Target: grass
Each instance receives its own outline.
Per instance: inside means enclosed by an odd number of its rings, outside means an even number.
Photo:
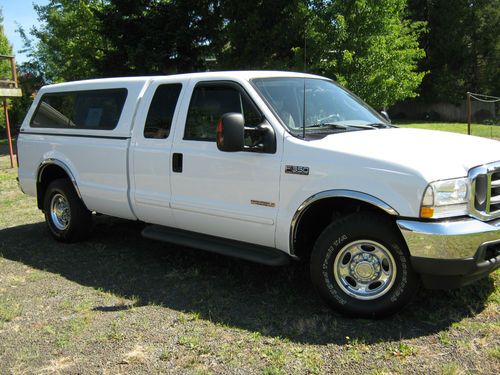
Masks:
[[[5,322],[10,322],[17,317],[21,315],[22,310],[19,304],[11,300],[9,300],[3,297],[0,297],[0,324],[4,325],[2,324]]]
[[[461,370],[461,366],[456,362],[449,362],[451,363],[446,363],[442,366],[441,370],[441,374],[444,375],[457,375],[465,373]]]
[[[23,195],[17,187],[15,170],[5,169],[7,156],[0,156],[0,373],[114,373],[261,374],[402,374],[406,373],[439,374],[493,374],[500,368],[500,271],[468,287],[450,291],[419,291],[414,300],[404,311],[388,319],[371,321],[343,317],[325,305],[312,290],[307,268],[299,264],[278,268],[271,268],[186,248],[149,241],[140,237],[141,224],[97,216],[92,239],[76,244],[60,244],[50,238],[34,198]]]
[[[393,124],[403,127],[424,129],[433,130],[445,131],[459,133],[463,134],[467,134],[468,130],[468,127],[466,123],[455,123],[417,122],[409,122],[399,121],[395,120]],[[493,125],[471,124],[471,135],[489,138],[500,139],[500,125]]]

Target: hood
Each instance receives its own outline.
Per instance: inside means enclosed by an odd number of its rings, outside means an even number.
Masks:
[[[344,133],[333,134],[319,140],[310,142],[316,147],[333,151],[373,161],[373,167],[384,165],[384,169],[389,169],[395,172],[408,171],[421,175],[429,182],[437,180],[467,176],[468,171],[473,167],[493,162],[500,161],[500,142],[489,139],[447,132],[416,129],[392,128],[390,129],[353,131]]]

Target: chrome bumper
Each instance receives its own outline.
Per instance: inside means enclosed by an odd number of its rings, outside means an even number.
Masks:
[[[467,219],[432,222],[424,222],[413,220],[397,220],[397,224],[403,235],[408,247],[411,256],[415,257],[439,259],[468,259],[473,258],[481,245],[493,241],[500,241],[500,219],[488,222],[484,222],[471,218]]]

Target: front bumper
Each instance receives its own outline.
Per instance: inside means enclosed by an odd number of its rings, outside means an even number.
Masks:
[[[401,231],[408,247],[411,257],[412,265],[415,271],[421,274],[422,280],[426,287],[444,289],[465,285],[483,277],[500,267],[500,219],[488,222],[483,222],[476,219],[465,219],[431,222],[425,222],[414,220],[397,220],[397,224]]]

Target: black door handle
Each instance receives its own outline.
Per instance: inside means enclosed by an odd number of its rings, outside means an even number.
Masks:
[[[173,153],[172,162],[172,168],[173,172],[180,173],[182,173],[183,167],[183,154],[179,153]]]

